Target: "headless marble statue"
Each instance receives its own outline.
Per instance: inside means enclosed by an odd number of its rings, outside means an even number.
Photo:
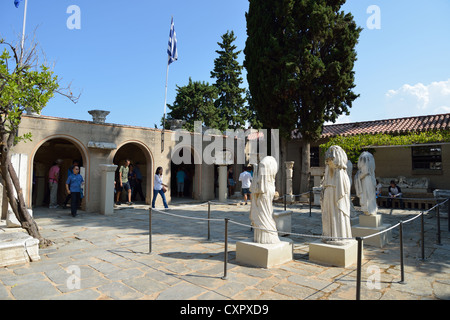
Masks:
[[[361,209],[365,215],[376,215],[377,213],[376,193],[375,162],[374,158],[372,154],[368,152],[363,152],[360,156],[358,162],[358,170],[355,176],[355,187],[356,193],[360,200]]]
[[[274,157],[270,156],[267,156],[262,159],[254,173],[253,181],[250,188],[251,194],[251,204],[250,217],[254,231],[254,242],[264,244],[280,243],[280,240],[276,231],[277,230],[275,221],[273,217],[273,207],[272,203],[275,193],[275,177],[278,170],[278,165]]]
[[[324,242],[335,245],[344,245],[348,243],[348,239],[332,239],[335,238],[351,238],[350,209],[350,181],[347,172],[347,155],[341,147],[337,146],[331,146],[327,151],[325,155],[325,161],[326,165],[322,188],[321,208],[322,212],[322,220],[323,236],[331,238],[323,240]]]

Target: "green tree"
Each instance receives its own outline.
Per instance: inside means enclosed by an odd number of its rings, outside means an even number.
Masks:
[[[36,44],[25,55],[15,46],[0,39],[0,45],[5,47],[0,56],[0,136],[1,140],[0,157],[0,172],[10,206],[21,225],[30,235],[39,240],[41,246],[48,246],[51,242],[41,236],[37,224],[28,212],[16,172],[11,162],[11,148],[21,140],[31,139],[31,134],[27,133],[22,136],[18,136],[18,131],[22,115],[25,111],[39,113],[56,92],[71,98],[75,103],[78,98],[73,98],[71,93],[67,94],[59,90],[58,79],[49,68],[44,65],[37,66]]]
[[[211,73],[211,77],[217,79],[214,85],[218,90],[218,97],[215,101],[215,106],[220,117],[219,130],[224,131],[227,129],[232,129],[245,128],[246,122],[251,117],[251,112],[245,104],[245,89],[239,87],[243,83],[242,72],[243,66],[240,65],[237,59],[241,51],[236,51],[237,47],[233,43],[236,39],[233,31],[228,31],[221,37],[223,41],[218,43],[220,50],[215,50],[219,56],[214,61],[214,69]]]
[[[310,165],[310,143],[321,136],[324,121],[335,122],[339,115],[348,114],[353,102],[358,96],[351,90],[355,87],[353,69],[356,58],[355,49],[361,30],[355,23],[351,14],[346,14],[340,10],[346,0],[251,0],[246,18],[248,39],[246,43],[244,64],[248,73],[247,77],[254,107],[264,126],[271,128],[279,128],[281,138],[288,139],[293,129],[297,129],[301,134],[303,143],[302,148],[301,192],[306,191],[308,186],[308,173]]]
[[[194,121],[201,121],[203,125],[213,128],[219,128],[220,119],[214,104],[215,99],[217,99],[218,95],[217,88],[205,82],[193,81],[190,77],[188,85],[181,87],[177,85],[177,94],[173,105],[168,105],[171,110],[168,114],[167,118],[168,120],[175,119],[185,120],[184,128],[190,131],[194,131]]]

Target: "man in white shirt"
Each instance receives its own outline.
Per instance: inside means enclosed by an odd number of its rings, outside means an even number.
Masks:
[[[242,182],[242,193],[244,197],[245,203],[246,206],[247,204],[247,196],[248,194],[248,199],[250,199],[251,192],[249,190],[252,180],[252,176],[250,173],[251,169],[250,167],[246,167],[244,172],[241,173],[238,180]]]

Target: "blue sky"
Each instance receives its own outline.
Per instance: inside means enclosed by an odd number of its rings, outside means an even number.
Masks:
[[[86,120],[92,119],[88,111],[94,109],[110,110],[107,122],[148,127],[159,125],[164,109],[167,56],[166,52],[171,18],[173,15],[178,44],[178,60],[170,65],[168,82],[167,103],[173,103],[176,93],[176,85],[182,86],[188,83],[189,77],[196,81],[214,82],[210,77],[220,37],[229,30],[233,30],[237,36],[236,45],[240,51],[245,48],[246,30],[245,13],[248,9],[248,0],[229,0],[225,1],[209,0],[136,1],[98,0],[28,0],[26,35],[31,37],[34,33],[48,61],[59,76],[63,85],[71,82],[74,93],[83,93],[77,105],[58,95],[43,109],[43,115]],[[342,10],[352,13],[358,25],[364,28],[357,46],[358,60],[355,65],[356,81],[355,92],[361,96],[355,101],[349,117],[341,117],[337,122],[352,122],[450,112],[450,0],[348,0]],[[17,10],[14,5],[14,0],[0,0],[0,36],[8,41],[19,40],[22,30],[24,0]],[[73,14],[67,10],[72,4],[80,8],[80,29],[69,29],[66,24]],[[379,9],[379,13],[367,9],[374,4]],[[369,28],[373,22],[379,22],[379,29]],[[240,63],[245,59],[241,53]]]

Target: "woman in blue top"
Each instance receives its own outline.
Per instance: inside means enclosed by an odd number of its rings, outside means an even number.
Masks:
[[[73,217],[77,217],[77,210],[79,201],[80,203],[81,195],[81,189],[84,182],[83,177],[79,174],[80,170],[79,166],[74,166],[73,170],[73,174],[69,176],[66,182],[66,190],[67,194],[71,195],[71,213]]]

